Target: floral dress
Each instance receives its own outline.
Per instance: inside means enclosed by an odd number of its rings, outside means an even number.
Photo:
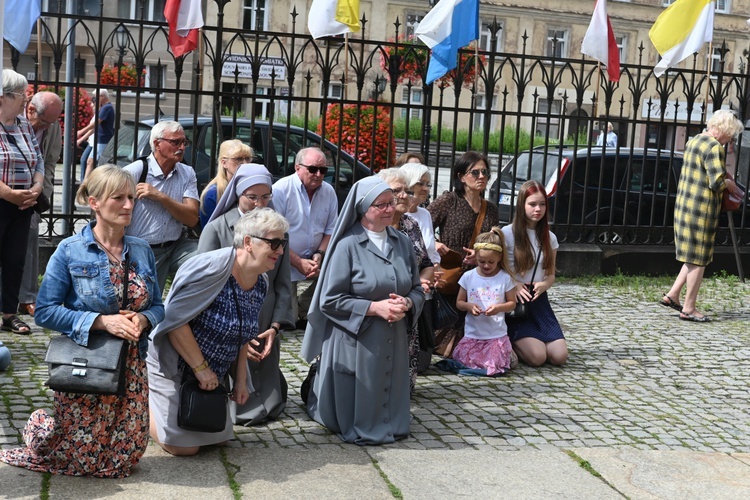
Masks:
[[[420,272],[425,268],[433,265],[429,257],[418,222],[414,219],[404,214],[399,221],[399,229],[403,234],[407,235],[412,243]],[[416,326],[408,330],[410,390],[413,394],[418,370],[418,358],[420,346],[419,337],[419,328]]]
[[[42,409],[32,413],[22,434],[26,447],[4,451],[0,451],[0,461],[35,471],[62,475],[119,478],[130,476],[132,467],[138,464],[147,447],[149,434],[148,391],[146,365],[139,355],[137,341],[130,341],[128,349],[125,396],[95,395],[54,392],[54,417]],[[127,310],[140,311],[149,305],[148,289],[142,276],[136,274],[135,267],[132,263],[129,272],[129,297]],[[109,262],[110,277],[118,300],[122,304],[124,264]]]

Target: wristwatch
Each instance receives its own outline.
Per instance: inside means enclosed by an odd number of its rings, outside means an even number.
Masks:
[[[325,255],[325,251],[319,249],[314,252],[313,252],[312,256],[317,255],[315,254],[320,254],[323,259]]]

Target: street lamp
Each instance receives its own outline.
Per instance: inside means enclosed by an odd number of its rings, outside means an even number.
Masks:
[[[386,85],[386,79],[376,76],[374,83],[374,88],[372,94],[374,100],[378,100],[381,94],[385,91]]]
[[[118,53],[118,67],[122,65],[124,56],[127,52],[128,42],[128,31],[123,25],[119,25],[115,32],[115,36]]]

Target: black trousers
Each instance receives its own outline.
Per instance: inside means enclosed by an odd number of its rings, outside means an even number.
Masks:
[[[19,296],[27,248],[28,236],[33,209],[20,210],[18,206],[6,200],[0,200],[0,256],[2,305],[2,314],[16,314],[19,301]]]

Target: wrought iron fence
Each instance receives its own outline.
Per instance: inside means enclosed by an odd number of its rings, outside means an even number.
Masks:
[[[245,132],[252,139],[260,128],[276,131],[262,135],[252,146],[261,149],[279,177],[289,172],[292,155],[304,145],[322,144],[321,138],[306,131],[320,133],[374,170],[392,165],[398,152],[419,151],[434,171],[434,197],[453,183],[448,169],[464,150],[478,150],[488,155],[497,182],[490,194],[508,220],[514,212],[516,180],[531,176],[544,180],[556,198],[550,209],[555,232],[561,241],[639,244],[670,244],[672,240],[672,213],[682,149],[688,137],[703,129],[707,112],[728,106],[745,122],[750,105],[750,65],[745,57],[736,72],[728,71],[726,47],[709,76],[696,54],[689,69],[672,70],[657,79],[640,46],[637,64],[624,64],[619,83],[609,82],[595,62],[557,56],[555,39],[549,55],[531,54],[526,33],[522,37],[520,54],[496,51],[500,24],[491,25],[487,50],[463,49],[457,69],[432,85],[424,85],[430,51],[407,37],[396,18],[390,40],[368,40],[368,19],[362,18],[362,32],[347,39],[337,37],[314,41],[305,33],[295,8],[289,15],[287,33],[229,27],[223,11],[228,0],[217,0],[217,23],[203,28],[199,50],[175,59],[167,46],[167,28],[164,22],[148,20],[147,1],[136,0],[136,18],[124,20],[102,0],[95,16],[77,12],[66,15],[63,0],[52,0],[56,11],[42,13],[39,57],[12,53],[12,66],[19,71],[34,72],[30,84],[79,94],[83,89],[106,88],[114,98],[117,124],[129,119],[136,139],[147,115],[192,121],[193,149],[187,161],[195,165],[201,155],[207,156],[209,178],[214,173],[219,142]],[[64,208],[44,216],[43,233],[52,240],[68,235],[89,216],[70,203],[78,175],[73,155],[66,155],[63,183]],[[363,172],[341,160],[345,154],[333,148],[334,184],[343,190]],[[748,182],[749,149],[740,142],[735,153],[728,156],[728,167],[743,184]],[[129,63],[139,76],[132,82],[101,80],[106,64],[115,68]],[[605,123],[613,122],[620,144],[604,152],[594,144]],[[750,244],[749,222],[744,210],[734,214],[734,221],[743,244]],[[112,143],[114,153],[137,148],[137,139],[123,145],[117,134]],[[729,244],[728,232],[721,228],[717,243]],[[202,127],[199,115],[209,115],[212,126]],[[65,136],[74,138],[79,125],[72,123]],[[343,104],[345,112],[326,113],[327,108]],[[514,157],[503,176],[496,174]],[[93,72],[80,68],[93,61]],[[396,139],[397,150],[387,146]]]

